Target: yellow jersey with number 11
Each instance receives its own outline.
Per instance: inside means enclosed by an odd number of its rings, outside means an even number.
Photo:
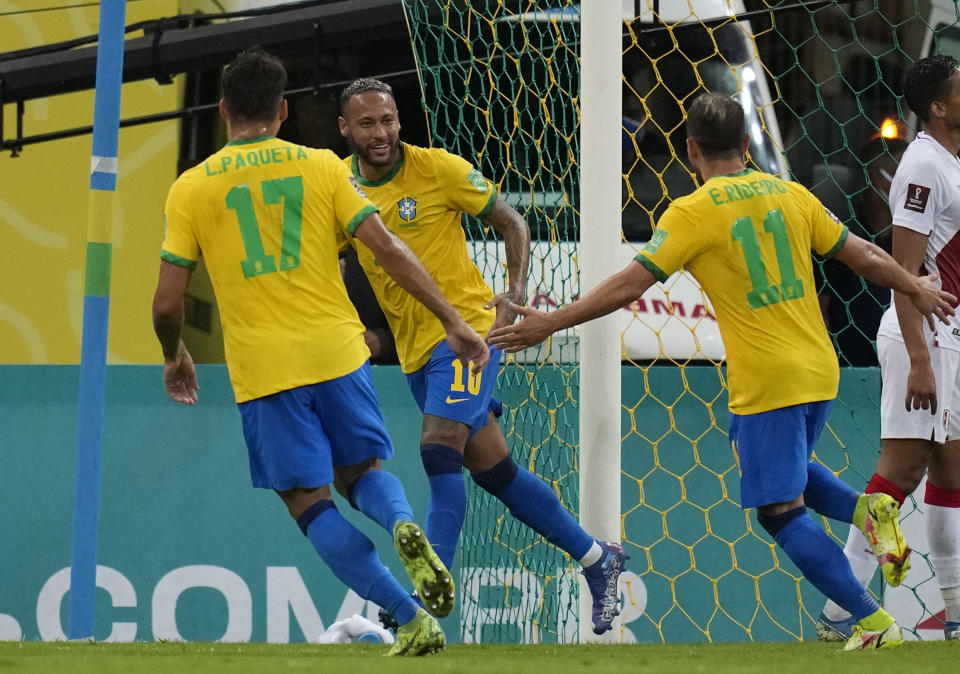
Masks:
[[[697,279],[712,303],[726,351],[730,410],[738,415],[752,414],[803,403],[830,400],[836,396],[839,378],[838,360],[820,313],[810,250],[829,257],[841,248],[849,232],[804,186],[748,169],[742,173],[713,177],[693,193],[673,201],[659,221],[656,231],[636,259],[662,281],[682,266]]]
[[[238,403],[293,388],[338,378],[357,370],[370,356],[363,337],[363,327],[344,287],[338,260],[339,249],[366,217],[376,211],[337,156],[330,151],[307,148],[271,137],[229,143],[203,163],[183,173],[170,189],[165,209],[165,233],[161,259],[192,269],[202,254],[214,288],[223,324],[226,361]]]

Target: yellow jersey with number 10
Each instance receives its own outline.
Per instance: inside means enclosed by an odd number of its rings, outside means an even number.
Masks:
[[[712,303],[726,351],[730,411],[738,414],[752,414],[804,403],[834,399],[838,390],[839,364],[820,312],[810,250],[829,257],[841,248],[849,232],[812,194],[801,185],[748,169],[742,173],[713,177],[693,193],[673,201],[659,221],[656,231],[636,259],[662,281],[682,266],[697,279]]]
[[[348,296],[340,272],[338,253],[355,228],[376,210],[333,152],[299,146],[269,136],[230,143],[199,165],[183,173],[170,189],[165,209],[165,233],[161,259],[192,269],[202,253],[214,288],[223,324],[226,361],[238,403],[300,386],[331,380],[355,371],[370,357],[359,318]]]
[[[461,221],[463,212],[483,218],[492,209],[497,197],[497,188],[467,161],[442,149],[430,149],[401,144],[399,161],[393,171],[378,181],[365,180],[359,175],[356,154],[344,160],[355,178],[378,208],[385,225],[417,255],[449,302],[479,334],[485,335],[492,325],[496,312],[483,307],[494,296],[469,254]],[[427,363],[436,345],[446,337],[440,321],[418,301],[390,278],[362,243],[356,242],[358,257],[394,335],[399,359],[403,372],[412,373]]]

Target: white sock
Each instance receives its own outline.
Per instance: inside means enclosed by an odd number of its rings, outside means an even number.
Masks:
[[[960,622],[960,508],[940,506],[925,503],[927,514],[927,532],[930,549],[930,556],[944,600],[947,620],[953,622]]]
[[[941,588],[941,590],[946,609],[946,620],[955,623],[960,622],[960,586],[948,588]]]
[[[877,559],[861,531],[855,525],[851,525],[844,551],[855,577],[862,586],[867,587],[872,579],[877,567]],[[824,615],[828,620],[835,621],[848,620],[851,615],[829,599],[823,610]]]
[[[593,565],[600,560],[603,554],[604,550],[597,541],[594,541],[591,547],[583,557],[578,560],[582,568],[586,568]]]

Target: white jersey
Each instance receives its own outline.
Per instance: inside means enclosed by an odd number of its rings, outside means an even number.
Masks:
[[[907,146],[890,187],[889,199],[893,225],[907,228],[928,236],[923,266],[927,273],[939,272],[939,286],[960,298],[960,178],[960,160],[928,134],[922,132]],[[938,322],[936,332],[931,335],[927,322],[923,322],[924,334],[929,344],[960,351],[960,323],[954,319],[954,325],[945,325]],[[878,334],[903,341],[893,302],[881,318]]]

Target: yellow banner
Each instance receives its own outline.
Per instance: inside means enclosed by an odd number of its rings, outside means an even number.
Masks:
[[[119,166],[116,198],[91,200],[89,189],[91,135],[24,146],[21,156],[0,155],[0,260],[0,363],[79,363],[84,287],[83,271],[89,208],[98,210],[96,240],[113,242],[113,259],[108,363],[155,363],[161,356],[152,328],[150,311],[162,236],[162,212],[167,189],[177,175],[178,121],[166,121],[121,129],[119,139]],[[98,33],[98,5],[37,12],[34,0],[0,0],[0,31],[5,52]],[[25,105],[24,134],[28,136],[93,124],[93,90],[28,101]],[[121,119],[177,109],[181,104],[181,82],[163,87],[152,80],[123,85]],[[147,0],[127,4],[127,24],[178,13],[178,0]],[[16,127],[15,106],[8,104],[3,109],[6,139]]]

